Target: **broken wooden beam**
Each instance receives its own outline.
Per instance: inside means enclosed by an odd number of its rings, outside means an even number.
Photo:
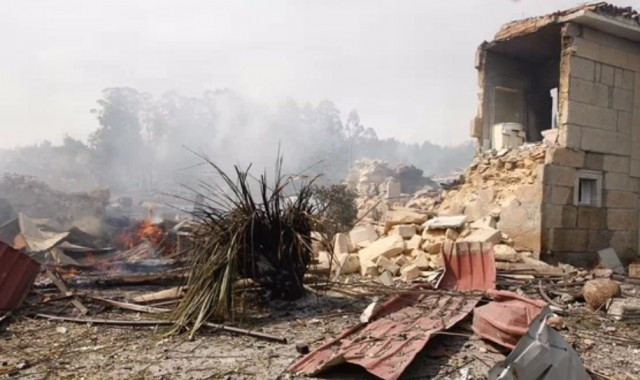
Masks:
[[[122,326],[150,326],[171,325],[175,323],[175,321],[167,320],[112,320],[102,319],[80,318],[43,314],[39,313],[34,316],[40,318],[49,320],[69,322],[79,323],[96,324]],[[284,344],[288,343],[286,338],[285,338],[250,330],[228,326],[220,324],[206,322],[203,325],[208,327],[227,332],[261,339]]]
[[[82,315],[86,315],[88,312],[88,310],[82,303],[79,299],[75,297],[73,292],[69,290],[64,281],[62,280],[55,274],[48,269],[45,270],[47,275],[52,282],[64,296],[70,296],[72,305],[78,309]]]

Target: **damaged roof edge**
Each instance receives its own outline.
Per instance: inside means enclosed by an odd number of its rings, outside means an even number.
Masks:
[[[548,25],[561,23],[572,22],[590,27],[604,32],[635,41],[640,41],[640,14],[631,7],[619,7],[602,2],[583,5],[565,10],[541,16],[514,21],[504,24],[496,34],[493,41],[501,41],[528,34],[533,33]]]

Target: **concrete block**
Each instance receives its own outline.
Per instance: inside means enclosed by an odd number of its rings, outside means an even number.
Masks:
[[[431,266],[430,255],[425,252],[422,252],[418,253],[414,260],[412,264],[416,266],[421,270],[428,270]]]
[[[365,247],[378,239],[378,235],[373,225],[365,225],[363,226],[359,226],[352,229],[349,234],[350,239],[352,243],[360,247]]]
[[[359,258],[357,254],[340,254],[336,256],[337,266],[336,270],[338,274],[349,274],[357,272],[360,268],[360,263]]]
[[[400,269],[400,266],[399,266],[394,262],[384,256],[379,256],[376,261],[376,265],[378,266],[378,271],[380,272],[387,271],[394,275],[396,275]]]
[[[570,100],[568,107],[567,123],[606,130],[617,131],[617,112],[613,109],[600,107],[593,105],[571,101]],[[618,91],[628,92],[630,91],[618,89]],[[618,102],[624,102],[621,97]]]
[[[407,282],[411,281],[419,277],[421,273],[421,271],[418,267],[417,265],[411,264],[404,267],[400,269],[401,277],[402,279]]]
[[[520,261],[520,257],[514,248],[510,246],[503,244],[498,244],[493,247],[495,260],[497,261],[510,262],[516,262]]]
[[[636,258],[635,252],[635,248],[637,241],[637,231],[613,231],[609,246],[615,250],[619,255],[620,259],[631,258]]]
[[[604,84],[600,83],[594,83],[592,97],[590,102],[595,105],[606,108],[610,107],[610,97],[609,95],[610,91],[610,87]]]
[[[625,274],[625,270],[616,252],[613,248],[607,248],[598,251],[598,256],[600,261],[605,268],[611,269],[616,273],[621,274]]]
[[[559,127],[558,142],[561,146],[569,148],[578,149],[580,148],[581,136],[581,132],[582,128],[577,125],[567,124],[565,123]]]
[[[551,251],[570,252],[581,252],[586,250],[587,242],[587,230],[573,229],[552,229],[550,236],[550,244],[549,248]]]
[[[566,205],[562,207],[561,223],[564,228],[574,228],[577,224],[577,207],[570,205]]]
[[[334,248],[333,246],[334,255],[343,254],[348,254],[350,251],[350,244],[349,237],[347,234],[343,233],[337,233],[334,238]]]
[[[634,74],[632,71],[618,68],[616,68],[614,73],[615,77],[614,82],[615,87],[629,90],[633,90],[634,86]]]
[[[610,47],[609,46],[600,44],[600,48],[599,61],[613,66],[625,68],[629,67],[628,53],[625,51]]]
[[[561,147],[551,147],[547,152],[545,159],[545,163],[571,167],[580,168],[584,166],[585,152]]]
[[[638,179],[632,178],[626,174],[620,173],[606,172],[604,180],[604,190],[615,190],[637,192],[638,190]]]
[[[634,209],[607,209],[607,229],[617,231],[624,230],[633,230],[637,229],[638,215],[637,211]]]
[[[613,88],[613,101],[612,105],[614,109],[619,110],[631,112],[633,111],[633,105],[634,101],[633,96],[633,91],[627,90],[620,88]]]
[[[403,255],[399,255],[393,258],[393,261],[400,267],[402,267],[409,263],[410,263],[410,261],[406,254],[405,256],[403,253]]]
[[[573,77],[589,80],[594,80],[595,68],[595,61],[599,61],[599,56],[600,52],[598,44],[576,37],[573,40],[572,48],[575,53],[575,55],[571,57],[569,65],[570,65],[570,75]]]
[[[587,251],[593,252],[609,247],[609,244],[613,231],[605,230],[589,230],[588,232]]]
[[[378,276],[377,281],[383,285],[388,286],[392,286],[393,284],[393,276],[390,272],[386,271],[385,271]]]
[[[405,252],[410,252],[416,249],[420,248],[420,247],[422,243],[422,239],[421,235],[417,235],[412,236],[407,242],[406,240],[406,247]]]
[[[543,219],[544,217],[543,225],[547,228],[562,228],[563,226],[562,220],[563,210],[563,206],[550,204],[544,204],[543,207]]]
[[[406,208],[396,208],[387,212],[385,223],[385,230],[388,231],[390,230],[392,226],[400,224],[413,224],[420,225],[427,221],[428,217],[426,214],[420,213],[412,209]]]
[[[551,185],[572,187],[575,182],[575,177],[576,171],[574,168],[562,166],[552,165],[546,165],[544,168],[543,179],[543,183]]]
[[[402,195],[401,188],[401,183],[394,181],[390,181],[388,182],[387,183],[387,198],[390,199],[398,198]]]
[[[640,160],[636,160],[632,159],[630,162],[630,176],[634,177],[635,178],[640,178]]]
[[[625,111],[618,111],[618,132],[627,134],[627,135],[631,136],[631,125],[633,121],[633,113]]]
[[[441,250],[443,243],[444,242],[424,242],[421,248],[425,251],[430,254],[438,254]]]
[[[629,62],[629,69],[637,73],[640,73],[640,52],[636,52],[634,53],[629,53],[629,58],[628,56]],[[636,85],[638,85],[637,81],[636,80]]]
[[[608,155],[604,155],[603,164],[603,169],[604,171],[624,173],[628,173],[630,166],[630,159],[628,156]]]
[[[399,224],[401,225],[396,225],[392,227],[391,232],[390,230],[389,234],[401,235],[400,236],[405,239],[408,239],[416,235],[417,231],[416,226],[412,224]]]
[[[551,186],[551,204],[558,205],[565,205],[570,204],[573,200],[573,188],[564,186]]]
[[[591,128],[583,128],[581,132],[581,149],[589,151],[622,155],[630,155],[630,141],[629,136],[620,133]]]
[[[370,244],[359,251],[358,253],[361,265],[361,269],[364,276],[365,270],[375,263],[379,256],[383,256],[390,258],[401,254],[405,248],[405,243],[401,236],[397,235],[392,235],[380,239]]]
[[[604,206],[608,208],[632,208],[636,207],[637,201],[637,197],[636,193],[624,191],[616,191],[608,190],[610,191],[605,191]]]
[[[584,229],[592,229],[596,230],[601,229],[605,229],[607,225],[607,211],[605,208],[591,207],[587,207],[583,206],[577,208],[577,227]]]
[[[459,234],[456,230],[452,228],[448,228],[445,233],[445,239],[455,241],[459,238]]]
[[[603,64],[602,63],[601,71],[600,82],[608,86],[613,86],[614,84],[614,78],[615,68],[611,66]]]
[[[594,82],[591,80],[585,80],[578,78],[571,78],[569,85],[569,99],[572,100],[585,103],[594,103],[593,100],[595,91],[594,88]]]
[[[600,171],[604,170],[604,159],[605,155],[600,153],[587,152],[585,156],[585,160],[584,169],[595,170]]]
[[[502,232],[499,230],[488,228],[483,229],[479,229],[471,232],[471,234],[459,240],[461,241],[474,242],[488,242],[496,244],[500,243],[502,239]]]

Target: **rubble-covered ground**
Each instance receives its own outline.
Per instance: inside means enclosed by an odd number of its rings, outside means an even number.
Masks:
[[[296,350],[296,344],[307,344],[313,349],[357,322],[362,311],[374,297],[384,297],[385,291],[371,293],[365,280],[359,285],[333,285],[333,290],[319,295],[309,294],[306,298],[290,303],[281,303],[254,314],[241,326],[288,339],[288,344],[275,343],[242,336],[208,330],[200,333],[191,342],[184,335],[165,337],[162,328],[140,327],[118,327],[49,321],[33,317],[30,313],[43,312],[42,307],[22,309],[10,322],[3,322],[0,337],[0,377],[16,379],[40,379],[51,378],[74,379],[100,379],[123,378],[141,379],[174,378],[196,379],[205,378],[255,379],[297,378],[285,372],[286,368],[300,356]],[[607,317],[604,312],[595,312],[577,303],[566,312],[562,334],[579,354],[585,367],[597,378],[634,379],[640,377],[640,363],[636,360],[640,352],[640,320],[619,322]],[[477,379],[485,378],[490,367],[504,358],[507,353],[503,348],[482,340],[470,331],[470,317],[452,329],[439,333],[416,358],[403,375],[402,379],[463,378],[461,371],[468,371],[470,378]],[[322,374],[318,378],[349,379],[368,379],[373,377],[358,367],[343,365]],[[153,319],[153,315],[92,308],[93,318],[129,320]],[[640,297],[640,285],[623,285],[623,295]],[[56,301],[50,307],[68,310],[57,310],[61,314],[73,313],[73,309],[67,304]],[[534,287],[523,286],[523,293],[532,298],[538,298]],[[105,297],[122,294],[120,290],[110,289],[101,293]],[[396,290],[387,288],[389,295]]]

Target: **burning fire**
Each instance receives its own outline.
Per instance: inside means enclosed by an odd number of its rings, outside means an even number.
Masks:
[[[165,236],[165,231],[157,225],[152,224],[149,220],[143,220],[138,222],[133,226],[121,232],[115,239],[116,245],[119,249],[129,249],[141,243],[142,241],[147,240],[154,246],[161,244]]]

